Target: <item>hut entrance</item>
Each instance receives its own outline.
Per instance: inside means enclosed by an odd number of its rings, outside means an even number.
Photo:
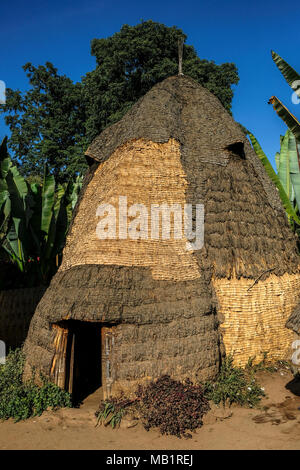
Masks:
[[[51,374],[56,384],[70,392],[75,404],[80,402],[101,387],[105,388],[102,395],[107,396],[109,392],[110,381],[112,373],[110,356],[112,351],[113,337],[112,329],[98,322],[88,322],[73,320],[69,320],[52,325],[57,331],[55,343],[56,353],[52,365]]]

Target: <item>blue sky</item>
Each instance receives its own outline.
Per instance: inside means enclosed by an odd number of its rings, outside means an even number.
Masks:
[[[81,77],[95,66],[95,60],[90,54],[90,41],[94,38],[107,37],[119,30],[124,23],[135,25],[142,19],[146,20],[151,19],[171,26],[175,25],[181,28],[188,37],[187,43],[193,45],[201,58],[213,60],[217,63],[234,62],[239,70],[240,82],[235,88],[233,107],[234,118],[254,133],[271,161],[274,162],[274,154],[279,148],[279,136],[285,132],[285,126],[267,102],[272,95],[279,97],[296,116],[300,118],[300,105],[294,105],[291,100],[291,90],[272,61],[270,51],[274,50],[300,72],[298,17],[295,3],[288,0],[241,1],[229,0],[225,2],[220,0],[200,1],[184,0],[154,0],[147,2],[132,0],[123,1],[117,0],[78,0],[26,1],[16,0],[12,2],[1,2],[1,26],[0,33],[1,45],[0,78],[12,89],[27,90],[27,79],[21,67],[27,62],[32,62],[36,66],[50,61],[63,73],[75,81],[79,81]],[[0,116],[0,138],[9,132]]]

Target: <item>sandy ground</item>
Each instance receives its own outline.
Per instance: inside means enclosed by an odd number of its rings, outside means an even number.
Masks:
[[[98,404],[99,398],[96,393],[87,399],[80,408],[45,412],[42,416],[30,419],[24,422],[15,423],[11,420],[0,423],[0,449],[70,449],[147,450],[183,450],[206,449],[258,449],[262,450],[273,449],[300,449],[300,382],[295,383],[291,373],[287,369],[272,374],[265,372],[260,372],[258,376],[260,382],[269,397],[263,399],[261,409],[247,409],[234,406],[225,410],[214,407],[205,418],[203,426],[193,434],[193,439],[180,439],[170,436],[161,436],[156,430],[145,431],[141,424],[128,428],[125,421],[122,428],[114,430],[103,426],[95,427],[96,421],[94,414]]]

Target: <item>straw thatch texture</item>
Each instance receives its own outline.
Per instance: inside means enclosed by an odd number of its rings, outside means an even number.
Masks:
[[[55,344],[61,343],[64,333],[52,325],[67,319],[100,322],[116,326],[114,387],[130,387],[134,382],[168,373],[176,377],[209,378],[217,372],[220,356],[224,353],[221,330],[227,352],[235,352],[237,363],[244,364],[250,356],[256,355],[258,361],[263,350],[272,358],[284,357],[290,341],[289,331],[284,329],[285,323],[297,301],[300,280],[298,255],[295,238],[289,227],[276,190],[240,128],[213,95],[187,77],[171,77],[156,86],[132,108],[120,122],[108,128],[95,140],[87,151],[89,158],[95,160],[86,178],[68,235],[62,264],[35,313],[25,347],[28,365],[34,365],[49,375],[57,353]],[[126,196],[128,204],[143,203],[150,214],[150,205],[154,203],[204,204],[205,215],[204,248],[194,252],[186,252],[184,240],[119,239],[99,240],[96,235],[97,218],[96,211],[99,204],[109,203],[117,207],[119,196]]]
[[[137,138],[148,139],[152,142],[168,142],[171,137],[180,143],[180,165],[183,170],[187,184],[185,200],[189,203],[205,203],[205,246],[201,256],[208,256],[210,265],[213,261],[216,276],[229,278],[236,272],[237,277],[255,278],[267,269],[275,268],[274,274],[282,275],[286,272],[299,273],[299,259],[294,236],[289,228],[277,191],[267,175],[262,165],[239,126],[225,110],[217,98],[192,80],[186,77],[171,77],[151,89],[125,116],[122,120],[106,129],[92,144],[86,152],[88,156],[100,162],[106,162],[113,152],[125,143]],[[139,172],[130,166],[130,179],[139,178]],[[129,161],[136,159],[139,166],[140,156],[138,152]],[[146,174],[139,186],[142,187],[148,175]],[[141,202],[141,193],[135,202]],[[70,241],[72,234],[73,225],[70,231]],[[148,156],[150,166],[152,157]],[[65,256],[65,263],[69,263]]]
[[[228,113],[217,98],[206,89],[190,78],[182,76],[171,77],[156,85],[143,97],[138,101],[120,121],[104,130],[92,143],[86,152],[87,156],[99,162],[103,162],[109,158],[116,148],[133,139],[148,139],[154,142],[166,142],[172,137],[181,143],[182,162],[186,164],[189,177],[193,176],[198,164],[207,163],[226,167],[231,155],[226,151],[227,147],[238,142],[245,144],[246,157],[251,163],[265,190],[266,196],[272,206],[279,211],[283,212],[280,199],[274,186],[266,174],[264,169],[239,126]],[[189,178],[189,183],[194,180]]]
[[[180,161],[180,146],[174,139],[170,139],[167,143],[159,144],[140,139],[126,143],[118,148],[111,157],[97,168],[90,183],[87,188],[66,244],[61,271],[77,265],[97,264],[101,265],[146,266],[151,267],[153,279],[177,280],[195,279],[201,277],[195,256],[190,252],[186,250],[186,239],[174,240],[166,240],[151,240],[151,204],[170,204],[177,203],[183,206],[186,201],[186,191],[187,185],[186,176]],[[96,215],[97,207],[101,204],[108,203],[117,208],[117,228],[119,225],[119,196],[127,196],[127,203],[128,207],[136,203],[144,204],[148,211],[149,218],[148,225],[145,235],[147,239],[132,240],[128,239],[116,239],[99,240],[96,233],[96,227],[99,219]]]
[[[289,359],[294,334],[284,326],[294,306],[295,293],[300,289],[300,281],[299,276],[286,274],[280,277],[271,274],[266,280],[260,280],[254,284],[252,280],[240,279],[215,279],[213,283],[219,302],[219,314],[223,319],[221,328],[226,354],[232,354],[236,363],[245,366],[250,358],[255,356],[255,362],[262,360],[266,351],[268,359],[276,360],[283,359]]]
[[[54,277],[37,310],[30,326],[30,331],[25,346],[28,364],[36,367],[49,376],[56,350],[57,329],[51,325],[67,319],[93,321],[116,325],[116,337],[114,351],[118,364],[115,370],[115,387],[126,386],[130,389],[137,380],[157,377],[163,373],[169,373],[177,377],[212,378],[217,373],[220,356],[220,340],[214,299],[209,277],[188,281],[163,281],[153,279],[149,268],[138,267],[85,265],[79,266],[60,272]]]

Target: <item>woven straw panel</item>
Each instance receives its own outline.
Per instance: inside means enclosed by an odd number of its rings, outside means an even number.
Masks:
[[[10,348],[20,347],[26,338],[30,322],[35,310],[45,291],[45,287],[33,287],[35,288],[11,289],[13,290],[0,291],[0,340],[3,340],[6,344],[7,351]]]
[[[254,281],[243,278],[239,280],[235,279],[214,279],[213,284],[218,298],[220,319],[224,319],[221,325],[226,354],[233,354],[235,364],[243,366],[247,364],[249,358],[255,356],[256,363],[263,359],[263,353],[267,352],[267,358],[271,360],[290,359],[291,346],[293,339],[293,332],[286,328],[285,324],[297,300],[295,294],[300,288],[300,280],[299,275],[284,274],[281,278],[271,274],[265,281],[259,281],[254,285]]]
[[[118,148],[109,159],[99,166],[87,188],[66,243],[61,271],[65,270],[77,265],[84,265],[89,264],[151,267],[153,278],[159,280],[185,280],[196,279],[200,277],[197,261],[192,253],[186,250],[186,239],[174,240],[171,222],[171,240],[161,240],[150,240],[151,220],[148,221],[148,239],[131,240],[131,239],[120,240],[117,233],[117,239],[100,240],[96,234],[96,226],[100,219],[96,214],[97,207],[101,204],[112,204],[117,210],[117,229],[119,224],[118,216],[119,196],[127,196],[128,207],[136,203],[146,205],[149,216],[151,204],[185,204],[186,200],[185,196],[187,184],[186,177],[180,161],[180,144],[172,138],[166,143],[155,143],[142,139],[137,139],[129,142]]]

